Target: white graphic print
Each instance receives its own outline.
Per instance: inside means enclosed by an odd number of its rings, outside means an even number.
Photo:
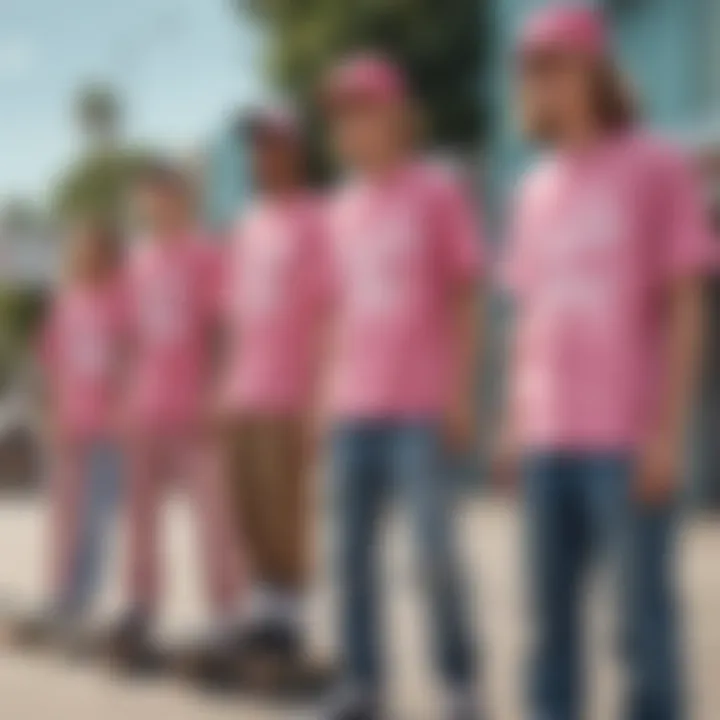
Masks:
[[[557,221],[558,226],[547,235],[547,247],[543,254],[545,289],[541,299],[544,311],[549,314],[570,316],[582,320],[602,322],[610,317],[614,307],[613,298],[617,296],[617,277],[615,255],[619,244],[627,236],[618,203],[606,194],[590,193],[578,201],[569,214],[564,215]]]
[[[285,228],[275,227],[271,233],[250,233],[242,253],[241,261],[246,269],[241,274],[242,281],[239,285],[237,295],[237,311],[242,315],[252,318],[261,318],[275,313],[282,306],[283,298],[290,280],[289,275],[293,252],[290,234]]]
[[[147,337],[152,341],[159,344],[165,344],[177,342],[184,337],[188,324],[189,300],[189,291],[187,279],[183,273],[177,272],[173,274],[167,274],[155,280],[145,290],[142,300],[143,305],[142,312],[143,326]]]
[[[108,352],[104,344],[100,342],[96,336],[85,334],[78,339],[71,351],[73,355],[73,365],[77,373],[88,378],[98,378],[104,375],[108,366]]]
[[[411,217],[406,213],[399,213],[380,220],[361,234],[351,232],[344,249],[344,270],[349,291],[349,305],[352,313],[373,317],[392,317],[403,312],[411,300],[411,289],[409,281],[413,250],[418,239],[418,234]]]

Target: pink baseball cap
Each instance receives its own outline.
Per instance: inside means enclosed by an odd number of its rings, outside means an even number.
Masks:
[[[554,52],[565,52],[574,53],[594,58],[602,57],[608,52],[609,40],[609,33],[602,13],[598,10],[582,4],[566,4],[547,7],[530,16],[521,31],[518,45],[520,55],[525,57],[539,53]]]
[[[330,72],[323,85],[322,92],[324,100],[331,107],[354,102],[367,102],[381,104],[390,104],[404,101],[408,94],[407,84],[403,73],[398,66],[388,59],[376,54],[362,54],[346,59]]]

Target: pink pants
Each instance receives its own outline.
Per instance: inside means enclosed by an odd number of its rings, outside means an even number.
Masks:
[[[209,442],[192,433],[153,433],[135,439],[130,449],[130,473],[128,499],[129,586],[131,605],[152,615],[157,609],[160,587],[160,546],[158,534],[161,511],[171,483],[179,478],[189,493],[197,522],[202,564],[209,601],[216,616],[225,616],[234,610],[240,587],[240,554],[231,528],[222,480],[214,450]]]

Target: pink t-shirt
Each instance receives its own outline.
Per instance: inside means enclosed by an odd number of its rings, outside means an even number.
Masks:
[[[222,404],[228,409],[297,414],[306,410],[314,388],[319,337],[327,288],[326,248],[323,243],[322,224],[318,203],[303,193],[291,198],[258,201],[238,224],[233,240],[226,299],[230,350],[222,388]]]
[[[95,284],[73,284],[60,289],[54,301],[42,332],[41,343],[41,359],[48,378],[53,413],[61,432],[69,438],[76,439],[112,435],[117,429],[118,397],[122,351],[126,338],[126,296],[119,280],[114,279]]]
[[[454,369],[451,305],[459,287],[475,280],[481,270],[483,251],[475,215],[462,185],[446,168],[418,161],[379,181],[357,180],[338,192],[329,207],[328,232],[336,281],[336,298],[334,357],[330,373],[328,402],[330,413],[340,418],[387,417],[433,417],[444,411],[448,401]]]
[[[175,429],[191,427],[197,423],[205,409],[206,395],[210,381],[212,333],[217,322],[220,302],[221,255],[217,247],[199,233],[189,233],[183,237],[162,240],[147,238],[140,240],[132,250],[129,262],[128,283],[130,291],[134,354],[130,393],[130,422],[138,429]]]
[[[643,440],[657,405],[660,377],[663,369],[662,340],[664,290],[673,278],[704,272],[712,262],[713,242],[692,173],[680,154],[657,139],[635,132],[612,138],[586,154],[545,160],[522,184],[513,218],[513,226],[504,268],[505,281],[517,296],[517,315],[511,384],[514,421],[521,441],[531,448],[630,448]]]

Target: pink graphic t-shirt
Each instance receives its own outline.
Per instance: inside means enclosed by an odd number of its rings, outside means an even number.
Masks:
[[[663,370],[662,335],[665,291],[672,279],[707,271],[712,264],[713,242],[702,206],[701,195],[683,158],[661,141],[636,132],[613,138],[583,155],[553,158],[542,163],[523,183],[514,213],[512,231],[504,268],[505,279],[518,301],[511,384],[514,423],[520,440],[530,448],[627,449],[642,441],[657,405],[660,377]]]
[[[88,439],[113,435],[117,430],[119,390],[121,363],[126,336],[126,296],[120,281],[116,278],[93,284],[73,284],[60,289],[53,303],[41,336],[41,360],[47,375],[53,416],[62,435],[68,439]]]
[[[434,417],[446,409],[454,373],[451,304],[459,288],[476,279],[482,267],[483,251],[476,217],[462,185],[447,168],[417,161],[402,168],[391,176],[374,182],[359,180],[339,191],[330,204],[327,229],[335,276],[334,348],[329,381],[329,411],[338,418],[389,417]]]
[[[307,410],[314,389],[319,340],[324,316],[328,275],[320,212],[317,201],[303,194],[287,198],[257,201],[238,224],[233,237],[226,294],[226,320],[229,331],[230,350],[222,390],[221,402],[226,409],[255,411],[265,413],[299,414]]]
[[[204,411],[210,379],[212,335],[219,314],[221,279],[221,256],[218,248],[199,233],[189,233],[185,236],[163,240],[150,238],[141,239],[131,252],[128,272],[133,338],[133,356],[130,395],[130,420],[136,429],[165,430],[185,429],[195,425]]]

